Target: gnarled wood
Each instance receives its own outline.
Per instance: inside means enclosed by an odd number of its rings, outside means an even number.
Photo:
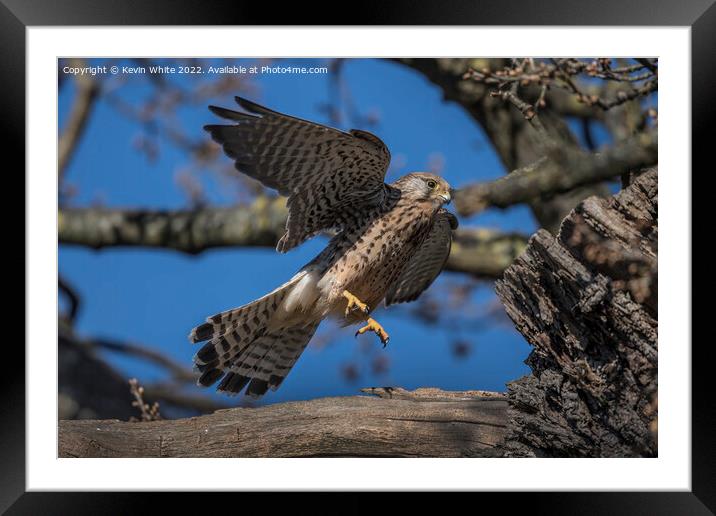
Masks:
[[[557,239],[542,229],[531,238],[526,250],[505,272],[503,280],[497,282],[496,290],[517,328],[534,348],[527,361],[533,374],[510,384],[508,388],[510,430],[505,442],[509,456],[603,456],[608,457],[653,456],[657,454],[656,428],[657,357],[657,173],[655,169],[642,174],[629,187],[610,199],[590,198],[581,203],[563,222]]]
[[[490,457],[502,455],[500,446],[506,431],[506,400],[503,394],[478,391],[448,392],[437,389],[419,389],[413,392],[398,388],[377,388],[366,390],[378,396],[352,396],[283,403],[256,408],[237,408],[221,410],[209,415],[185,419],[144,422],[124,422],[116,420],[68,420],[59,422],[59,457],[384,457]]]

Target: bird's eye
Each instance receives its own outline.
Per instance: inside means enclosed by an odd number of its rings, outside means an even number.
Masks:
[[[433,189],[437,187],[437,185],[436,181],[432,180],[428,180],[427,182],[427,186],[431,189]]]

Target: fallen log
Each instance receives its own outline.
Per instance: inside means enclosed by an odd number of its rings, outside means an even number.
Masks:
[[[372,388],[362,390],[371,395],[325,398],[307,401],[289,402],[253,408],[236,408],[220,410],[208,415],[183,419],[140,422],[127,422],[116,420],[64,420],[59,422],[59,457],[493,457],[502,455],[501,445],[506,431],[506,402],[504,394],[481,391],[450,392],[437,389],[420,389],[409,391],[399,388]]]
[[[505,444],[506,456],[573,457],[651,457],[657,455],[656,421],[657,413],[657,237],[658,173],[654,168],[637,177],[629,187],[609,199],[592,197],[585,200],[564,219],[556,238],[542,229],[531,238],[525,251],[505,272],[503,278],[496,283],[496,291],[516,327],[534,348],[526,361],[533,374],[508,384],[509,430]]]

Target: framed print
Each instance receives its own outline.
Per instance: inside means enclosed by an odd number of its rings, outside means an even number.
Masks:
[[[709,347],[691,340],[691,169],[704,159],[714,77],[710,58],[716,9],[709,2],[614,5],[587,3],[577,13],[562,3],[455,3],[450,9],[394,3],[361,9],[349,26],[294,17],[294,7],[269,15],[248,4],[181,2],[109,6],[100,13],[86,2],[2,2],[7,143],[18,154],[25,127],[26,273],[25,350],[12,357],[5,406],[3,507],[16,514],[77,506],[81,491],[530,491],[522,499],[542,512],[567,513],[577,504],[594,514],[637,508],[650,514],[713,512],[713,408],[703,381]],[[130,507],[131,495],[116,495],[117,507]],[[105,503],[97,493],[82,504]],[[213,474],[191,475],[200,466]]]

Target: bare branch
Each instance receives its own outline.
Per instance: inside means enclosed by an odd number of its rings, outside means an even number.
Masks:
[[[95,78],[88,74],[81,74],[76,76],[75,80],[77,88],[77,93],[66,124],[58,141],[58,172],[60,183],[62,180],[68,164],[86,125],[90,113],[99,92],[99,85]],[[80,68],[85,66],[83,60],[76,60],[71,64]]]
[[[657,131],[651,131],[637,136],[602,153],[586,154],[580,153],[566,154],[563,160],[557,160],[544,157],[495,181],[477,184],[460,189],[456,196],[456,205],[460,215],[470,215],[481,211],[488,207],[498,207],[503,208],[543,196],[568,191],[582,185],[589,185],[619,176],[630,171],[655,165],[658,159],[658,138]]]
[[[76,344],[85,347],[90,350],[100,349],[143,359],[151,362],[162,367],[171,373],[172,377],[176,380],[182,382],[194,382],[195,378],[191,370],[174,361],[163,354],[145,346],[101,338],[91,338],[87,339],[76,339]]]
[[[69,310],[66,316],[70,323],[74,321],[78,312],[80,304],[80,296],[75,290],[62,276],[58,276],[58,289],[66,295],[70,305]]]
[[[608,100],[604,99],[597,95],[590,95],[583,93],[579,87],[574,82],[571,78],[565,75],[562,80],[576,96],[579,102],[592,106],[597,106],[603,110],[607,111],[612,108],[653,92],[658,90],[658,80],[654,79],[635,89],[633,88],[626,90],[619,90],[615,98]]]
[[[444,269],[449,271],[466,273],[479,278],[500,278],[503,272],[525,248],[528,240],[527,236],[516,233],[506,233],[488,229],[467,228],[455,230],[450,256]]]
[[[283,231],[287,214],[284,198],[270,198],[260,196],[252,205],[227,208],[205,208],[188,211],[129,210],[94,208],[69,208],[60,210],[58,224],[59,242],[63,244],[76,244],[98,249],[110,246],[138,246],[168,248],[195,255],[209,248],[233,246],[274,246]]]
[[[506,171],[518,169],[532,163],[544,155],[544,142],[519,112],[489,95],[490,85],[465,77],[467,70],[479,70],[483,73],[494,73],[510,64],[506,59],[399,59],[400,63],[417,71],[442,89],[445,99],[457,102],[483,129],[503,163]],[[557,142],[560,149],[578,150],[580,144],[560,115],[568,112],[571,116],[593,117],[595,112],[601,111],[577,102],[574,96],[565,90],[556,89],[545,93],[546,108],[540,110],[540,120],[552,139]],[[608,189],[602,185],[594,184],[554,196],[547,200],[531,200],[529,204],[537,220],[542,227],[555,231],[566,214],[582,199],[591,195],[608,195]],[[536,87],[535,96],[537,101],[541,90]]]
[[[190,392],[181,388],[194,379],[191,371],[157,352],[141,346],[104,339],[81,338],[64,321],[60,320],[58,343],[60,347],[59,382],[60,395],[71,404],[75,406],[73,410],[65,411],[65,417],[76,417],[80,409],[105,417],[128,419],[132,415],[126,388],[126,378],[103,360],[96,351],[107,350],[123,353],[148,360],[167,369],[172,375],[172,381],[144,385],[144,398],[152,402],[157,401],[162,403],[164,407],[173,407],[185,413],[206,413],[227,407],[226,403],[210,398],[207,393]]]
[[[211,413],[217,410],[224,409],[231,404],[227,401],[216,401],[210,397],[209,393],[205,391],[197,393],[195,389],[180,390],[175,383],[163,382],[159,382],[145,385],[145,394],[148,399],[158,400],[166,406],[174,406],[195,411],[201,414]]]
[[[154,421],[161,420],[162,418],[159,412],[159,402],[154,402],[151,406],[143,400],[144,392],[144,388],[141,386],[136,378],[132,378],[128,382],[130,386],[130,392],[135,399],[132,403],[132,405],[140,410],[141,416],[141,421]],[[130,421],[136,421],[139,419],[135,418]]]
[[[644,67],[648,68],[651,72],[655,73],[657,72],[657,68],[655,63],[650,60],[646,58],[636,58],[635,60],[638,62]]]
[[[220,247],[273,247],[284,232],[286,213],[285,199],[260,197],[253,205],[228,208],[205,208],[188,211],[137,211],[116,209],[84,208],[62,209],[59,215],[59,243],[80,245],[97,249],[118,246],[136,246],[166,248],[192,254],[198,254],[208,249]],[[467,273],[477,277],[497,278],[524,247],[526,240],[525,236],[474,228],[460,228],[455,233],[455,242],[447,266],[448,270]]]
[[[600,58],[589,62],[571,58],[566,59],[550,59],[550,63],[531,59],[522,61],[514,60],[512,64],[500,70],[485,68],[481,70],[469,69],[463,77],[483,84],[496,86],[500,90],[491,93],[501,94],[506,86],[523,86],[538,85],[543,88],[551,86],[566,89],[575,94],[580,102],[590,105],[597,105],[605,110],[642,95],[645,95],[657,89],[657,80],[658,70],[655,63],[637,59],[640,64],[611,68],[611,59]],[[633,91],[633,95],[628,98],[619,98],[614,101],[606,101],[595,95],[584,95],[574,82],[580,75],[614,82],[633,83],[648,81],[644,86]],[[648,67],[648,72],[637,75],[632,74]]]
[[[538,117],[533,105],[528,104],[520,98],[512,91],[506,90],[502,91],[494,91],[489,94],[493,97],[498,97],[509,102],[519,110],[527,121],[541,134],[545,135],[546,131]]]

